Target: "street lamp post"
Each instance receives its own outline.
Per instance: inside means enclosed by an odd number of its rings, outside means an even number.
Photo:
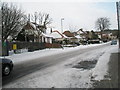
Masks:
[[[63,22],[64,18],[61,18],[61,33],[63,33]]]
[[[119,49],[120,47],[120,2],[116,2],[117,10],[117,15],[118,27],[118,35],[119,45]]]

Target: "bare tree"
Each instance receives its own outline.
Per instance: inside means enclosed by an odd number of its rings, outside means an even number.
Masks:
[[[49,14],[45,13],[41,13],[41,11],[38,15],[39,20],[39,24],[42,25],[46,26],[52,23],[52,18],[50,18]]]
[[[40,12],[38,12],[40,13],[36,12],[32,15],[31,16],[31,21],[34,22],[35,26],[36,24],[36,30],[38,34],[39,43],[41,41],[40,38],[42,32],[45,33],[48,26],[48,25],[52,23],[52,18],[50,18],[49,14]]]
[[[50,15],[46,13],[38,12],[40,13],[36,12],[35,11],[34,15],[31,15],[31,20],[37,24],[38,22],[38,25],[43,27],[43,28],[47,29],[47,26],[52,23],[52,18],[50,18]],[[40,30],[41,32],[45,32],[44,31],[41,27]]]
[[[105,17],[100,17],[102,18],[98,18],[95,24],[96,28],[101,31],[101,38],[102,40],[102,35],[103,31],[109,28],[111,24],[110,25],[110,21],[109,18]]]
[[[11,4],[6,3],[2,3],[1,9],[2,13],[2,41],[3,41],[7,40],[8,36],[13,36],[14,37],[21,29],[25,22],[25,16],[21,10],[22,9],[17,9],[19,8],[11,3]]]

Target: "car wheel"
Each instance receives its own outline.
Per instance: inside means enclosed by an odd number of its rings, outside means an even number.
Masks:
[[[5,75],[6,76],[10,74],[11,70],[9,65],[6,65],[3,69],[3,75]]]

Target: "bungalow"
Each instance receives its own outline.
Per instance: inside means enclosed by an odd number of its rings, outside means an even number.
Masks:
[[[50,35],[51,37],[52,35],[53,39],[54,42],[63,43],[64,40],[68,38],[68,37],[56,30],[54,31],[52,31]]]
[[[68,42],[72,44],[74,43],[77,43],[78,41],[78,37],[75,37],[74,34],[69,31],[66,31],[62,33],[69,38],[66,39],[70,41]]]
[[[77,38],[76,41],[78,44],[82,39],[83,38],[79,35],[74,36]]]
[[[103,31],[102,36],[103,39],[109,40],[116,39],[117,38],[117,34],[114,34],[113,30],[108,30],[110,31]],[[97,32],[95,32],[99,37],[101,40],[101,32],[99,31]],[[116,32],[115,31],[115,33],[116,33]]]
[[[19,41],[35,42],[41,42],[48,43],[52,43],[52,37],[45,34],[46,30],[46,27],[42,26],[44,25],[39,25],[35,23],[31,22],[27,22],[27,24],[23,27],[22,31],[18,34],[17,39]]]
[[[41,36],[42,40],[40,40],[44,43],[50,43],[51,45],[53,37],[53,36],[43,33],[41,33]]]

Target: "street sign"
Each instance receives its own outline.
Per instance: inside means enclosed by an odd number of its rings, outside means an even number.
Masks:
[[[15,44],[13,44],[13,50],[16,50],[17,49],[17,45]]]

